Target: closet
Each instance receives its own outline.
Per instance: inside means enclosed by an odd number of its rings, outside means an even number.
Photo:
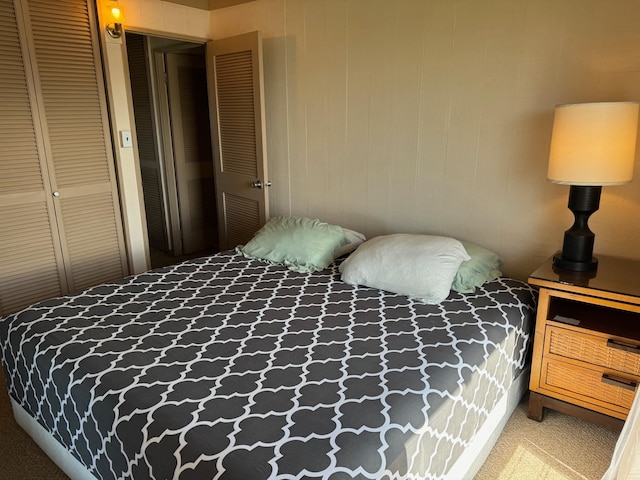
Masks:
[[[123,277],[128,274],[117,190],[103,79],[100,62],[94,6],[92,0],[0,0],[0,315],[8,314],[36,301]]]

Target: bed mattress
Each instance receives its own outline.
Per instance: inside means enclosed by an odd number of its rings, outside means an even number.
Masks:
[[[473,294],[453,294],[439,305],[420,304],[401,295],[342,283],[336,264],[320,272],[306,274],[242,257],[231,251],[130,277],[122,282],[102,285],[80,293],[39,303],[0,321],[0,346],[11,397],[78,459],[96,478],[263,479],[440,478],[451,467],[527,363],[536,296],[528,284],[503,277],[485,284]]]

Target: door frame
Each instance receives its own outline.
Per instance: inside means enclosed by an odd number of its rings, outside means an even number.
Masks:
[[[135,131],[135,119],[133,113],[133,104],[128,72],[127,55],[124,40],[125,36],[116,39],[111,38],[104,32],[105,20],[103,9],[98,9],[102,34],[101,41],[108,97],[112,139],[118,174],[118,186],[122,201],[122,213],[126,234],[126,248],[130,262],[130,273],[140,273],[148,270],[150,265],[149,243],[147,234],[143,193],[141,186],[141,176]],[[126,31],[142,35],[157,36],[178,41],[206,44],[210,38],[164,32],[153,29],[126,26]],[[131,131],[133,139],[133,149],[120,144],[120,133]]]
[[[163,201],[165,213],[165,224],[168,240],[168,246],[174,256],[181,256],[184,252],[182,222],[177,181],[178,172],[176,170],[172,126],[173,122],[168,94],[165,54],[170,53],[177,53],[189,49],[203,47],[202,59],[206,63],[205,50],[206,40],[198,40],[181,38],[156,32],[146,32],[129,29],[127,33],[141,36],[145,38],[145,51],[149,65],[149,82],[154,128],[157,146],[157,153],[163,193]],[[164,40],[171,43],[163,45]],[[147,239],[147,249],[149,244]]]

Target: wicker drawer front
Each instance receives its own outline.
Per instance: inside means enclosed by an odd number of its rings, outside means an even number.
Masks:
[[[545,360],[543,368],[542,386],[556,390],[560,389],[563,393],[585,401],[595,400],[599,403],[603,402],[620,407],[622,412],[627,413],[634,399],[636,391],[603,382],[603,374],[597,371],[579,367],[558,361],[551,361]]]
[[[599,337],[594,335],[582,334],[556,327],[548,327],[549,333],[549,342],[548,351],[553,354],[616,370],[634,375],[640,376],[640,354],[608,346],[606,337]]]

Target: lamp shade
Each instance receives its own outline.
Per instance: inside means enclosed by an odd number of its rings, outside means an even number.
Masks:
[[[634,102],[607,102],[561,105],[556,107],[552,135],[547,177],[551,182],[573,185],[598,186],[623,184],[632,181],[633,174],[638,124],[639,104]]]
[[[120,6],[118,0],[108,0],[104,2],[104,19],[106,24],[113,23],[119,23],[121,24],[125,22],[124,13],[122,6]]]

